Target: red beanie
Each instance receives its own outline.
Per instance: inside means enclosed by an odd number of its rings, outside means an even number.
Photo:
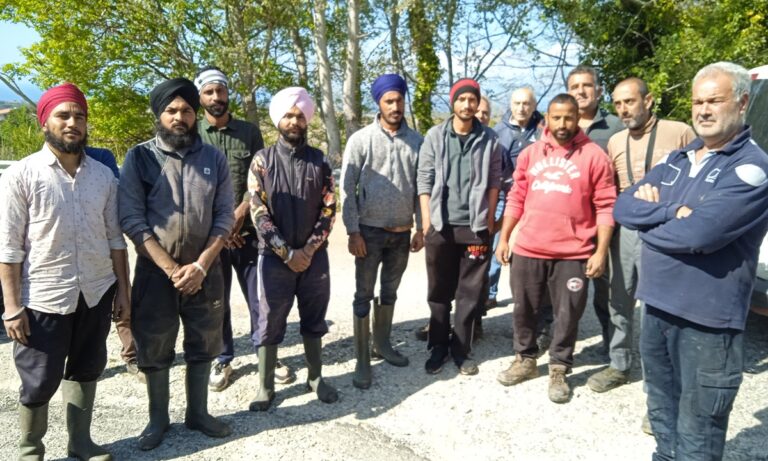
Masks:
[[[455,82],[450,91],[449,98],[452,107],[457,97],[466,92],[471,92],[475,94],[479,103],[480,97],[480,86],[478,82],[472,79],[468,78],[464,78]]]
[[[88,108],[86,98],[80,89],[75,85],[71,83],[66,83],[51,88],[42,95],[37,104],[37,117],[41,127],[45,122],[54,108],[64,102],[72,102],[78,105],[85,112],[86,118],[88,113]]]

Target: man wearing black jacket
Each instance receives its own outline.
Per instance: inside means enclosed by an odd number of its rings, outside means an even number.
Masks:
[[[270,117],[280,133],[277,143],[258,152],[251,165],[247,185],[251,196],[251,214],[259,242],[258,284],[259,314],[253,341],[258,345],[260,390],[248,409],[252,411],[266,411],[273,401],[277,347],[284,339],[288,314],[296,297],[300,316],[300,327],[308,370],[307,386],[325,403],[334,403],[338,398],[337,391],[321,378],[321,338],[328,330],[325,318],[330,297],[330,283],[327,242],[335,217],[336,205],[332,171],[322,152],[306,144],[307,125],[314,112],[314,104],[304,88],[292,87],[279,91],[270,103]]]

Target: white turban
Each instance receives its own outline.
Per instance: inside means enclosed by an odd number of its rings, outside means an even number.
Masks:
[[[272,97],[269,108],[269,114],[273,124],[277,127],[280,121],[290,109],[296,106],[304,115],[309,124],[315,110],[315,106],[311,98],[305,89],[301,87],[289,87],[280,91]]]
[[[202,91],[205,86],[212,83],[219,83],[225,86],[228,86],[228,79],[224,73],[217,69],[209,69],[202,72],[195,78],[194,83],[198,91]]]

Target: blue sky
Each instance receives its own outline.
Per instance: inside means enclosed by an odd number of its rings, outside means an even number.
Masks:
[[[21,62],[23,59],[19,49],[30,45],[40,38],[35,31],[23,25],[13,23],[4,21],[0,21],[0,34],[3,38],[3,44],[0,48],[0,69],[7,64]],[[34,100],[39,98],[42,91],[29,82],[18,82],[23,90]],[[19,100],[19,98],[4,85],[0,83],[0,100],[9,101]]]

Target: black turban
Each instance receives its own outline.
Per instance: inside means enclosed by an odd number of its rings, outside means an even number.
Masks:
[[[200,108],[199,93],[193,82],[185,78],[174,78],[166,81],[156,86],[150,93],[150,101],[151,109],[157,118],[171,102],[178,96],[185,100],[196,112]]]

